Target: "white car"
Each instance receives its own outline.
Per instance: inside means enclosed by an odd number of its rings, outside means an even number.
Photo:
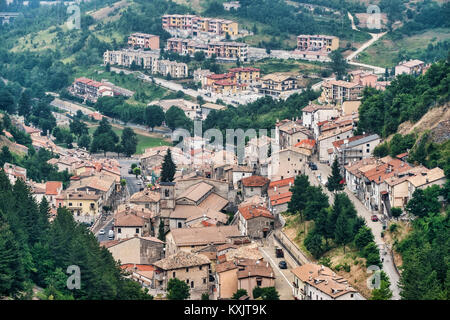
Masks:
[[[105,230],[103,229],[102,228],[99,232],[99,235],[104,235],[105,234]]]

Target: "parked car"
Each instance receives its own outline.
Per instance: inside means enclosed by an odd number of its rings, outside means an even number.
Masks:
[[[284,253],[282,249],[277,247],[275,249],[275,253],[277,258],[282,258],[284,257]]]
[[[376,215],[372,215],[371,218],[372,221],[375,222],[379,221],[378,216]]]
[[[108,237],[109,240],[113,240],[114,238],[114,231],[113,230],[109,230]]]
[[[317,165],[316,164],[311,162],[310,165],[311,170],[315,170],[313,171],[318,170]]]
[[[137,181],[137,185],[142,185],[142,182],[139,181],[138,183]]]
[[[286,261],[283,260],[279,262],[279,268],[282,269],[287,269],[287,265]]]
[[[104,229],[100,229],[99,234],[100,235],[104,235],[105,234],[105,230]]]

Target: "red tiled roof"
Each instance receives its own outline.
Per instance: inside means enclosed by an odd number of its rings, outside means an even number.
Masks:
[[[251,67],[242,67],[238,68],[232,68],[227,71],[232,72],[247,72],[252,71],[256,72],[261,70],[260,69]]]
[[[288,192],[284,193],[270,197],[271,205],[278,205],[290,202],[292,196],[292,192]]]
[[[295,143],[295,147],[304,147],[308,148],[313,149],[316,143],[317,142],[313,139],[305,139],[303,140],[302,140],[296,144]]]
[[[367,134],[365,135],[361,135],[355,136],[345,139],[343,139],[335,141],[332,143],[335,148],[339,148],[345,142],[343,141],[348,140],[348,142],[350,142],[361,139],[369,135]]]
[[[242,207],[239,208],[239,211],[244,218],[246,220],[247,220],[258,217],[266,217],[272,219],[274,219],[273,215],[270,212],[267,208],[261,206],[249,205],[248,206]]]
[[[270,182],[270,180],[264,177],[256,175],[254,175],[249,177],[243,178],[241,180],[242,184],[246,187],[261,187],[265,185]]]
[[[406,153],[402,153],[396,156],[396,158],[400,159],[404,157],[408,156],[408,152],[404,152]]]
[[[58,181],[47,181],[46,184],[46,194],[49,195],[57,195],[59,194],[58,190],[62,190],[62,182]]]
[[[291,178],[281,179],[283,180],[272,181],[269,186],[269,188],[288,186],[290,182],[292,186],[293,185],[295,180],[295,177],[289,177]]]
[[[119,267],[122,269],[129,269],[136,268],[138,272],[139,271],[154,271],[155,269],[153,265],[136,264],[128,263],[129,264],[124,264]]]

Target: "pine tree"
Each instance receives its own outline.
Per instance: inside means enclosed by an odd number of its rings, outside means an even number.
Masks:
[[[122,131],[121,143],[122,151],[127,155],[125,156],[129,157],[135,153],[136,153],[136,150],[138,142],[137,135],[131,128],[127,127]]]
[[[335,239],[336,243],[344,246],[344,254],[345,252],[345,245],[351,241],[352,239],[352,226],[347,218],[345,214],[340,214],[336,222],[335,233]]]
[[[20,250],[19,246],[10,228],[2,211],[0,211],[0,296],[10,296],[14,294],[23,287],[24,275],[23,265],[19,254]]]
[[[335,159],[332,166],[332,174],[328,177],[327,188],[330,192],[336,191],[340,191],[344,189],[344,185],[343,181],[344,179],[340,173],[339,164],[337,158],[335,158]]]
[[[158,239],[162,241],[165,241],[165,230],[164,221],[162,218],[160,221],[159,228]]]
[[[171,182],[174,180],[174,176],[176,172],[176,166],[172,159],[171,150],[169,149],[166,154],[162,165],[161,180],[161,182]]]
[[[291,214],[295,214],[301,212],[306,208],[308,198],[306,197],[308,189],[310,185],[308,178],[308,176],[304,175],[299,175],[295,178],[294,185],[290,189],[292,196],[290,201],[288,204],[288,210]]]

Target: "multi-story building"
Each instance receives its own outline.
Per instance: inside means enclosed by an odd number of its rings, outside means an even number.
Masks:
[[[333,36],[321,35],[299,35],[297,38],[297,49],[295,53],[302,56],[303,59],[317,61],[328,61],[330,60],[328,56],[330,52],[339,49],[339,38]]]
[[[184,78],[188,76],[188,67],[186,63],[182,63],[174,61],[166,60],[158,60],[157,63],[157,68],[156,73],[158,73],[164,76],[168,76],[169,75],[174,78]]]
[[[366,135],[355,136],[347,139],[343,139],[332,142],[333,147],[333,151],[330,156],[329,163],[333,162],[336,157],[340,166],[344,166],[353,161],[360,160],[367,158],[371,156],[374,149],[380,142],[380,137],[376,134],[370,135],[366,134]]]
[[[105,84],[101,82],[96,81],[86,78],[83,77],[75,79],[75,80],[71,88],[71,90],[75,95],[83,97],[88,100],[95,102],[99,97],[107,96],[111,96],[118,95],[118,93],[113,91],[110,85]]]
[[[309,263],[292,269],[292,272],[294,276],[293,287],[293,295],[295,300],[364,300],[364,297],[356,290],[349,285],[348,281],[334,272],[329,268],[322,265]]]
[[[79,222],[85,222],[89,223],[93,222],[99,215],[101,211],[102,199],[102,195],[97,192],[88,190],[84,191],[67,190],[60,195],[56,197],[56,203],[57,207],[65,207],[72,212],[74,219]]]
[[[169,75],[174,78],[184,78],[188,76],[188,68],[187,64],[174,61],[164,60],[159,60],[159,54],[155,52],[145,51],[141,49],[137,50],[131,49],[124,49],[117,51],[106,51],[104,54],[104,64],[118,65],[127,67],[131,67],[133,64],[142,68],[150,70],[152,74],[159,73],[165,76]]]
[[[277,97],[286,92],[298,89],[298,81],[294,76],[282,74],[270,74],[261,78],[261,88],[258,89],[260,93]]]
[[[234,42],[211,41],[207,44],[197,40],[178,38],[169,38],[166,47],[168,51],[175,52],[182,55],[188,55],[192,57],[194,56],[196,52],[204,52],[209,59],[214,54],[218,60],[227,61],[233,61],[238,60],[246,62],[248,58],[248,45],[244,43]]]
[[[330,52],[339,49],[339,38],[334,36],[320,35],[299,35],[297,38],[297,50],[303,52],[313,51],[314,52],[320,51],[329,53]]]
[[[208,50],[207,54],[209,58],[214,54],[218,60],[229,61],[233,61],[237,60],[245,62],[248,60],[248,45],[244,43],[236,42],[223,42],[212,42],[208,43]]]
[[[132,33],[128,38],[128,45],[135,47],[137,47],[154,50],[158,50],[160,47],[160,42],[159,36],[149,34],[141,33]]]
[[[266,238],[267,234],[274,228],[274,217],[266,207],[253,205],[248,205],[239,207],[237,214],[236,212],[237,217],[235,217],[234,222],[237,224],[238,228],[242,235],[248,236],[251,238]]]
[[[242,67],[238,68],[232,68],[228,70],[229,73],[233,73],[235,77],[238,84],[243,84],[247,85],[252,86],[259,84],[260,80],[260,69],[251,67]]]
[[[341,80],[332,80],[326,81],[322,84],[323,91],[322,92],[321,100],[326,103],[336,103],[341,104],[345,101],[352,100],[358,100],[361,96],[363,87],[361,84],[353,82],[348,82]]]
[[[201,34],[216,35],[224,37],[225,36],[237,36],[239,32],[239,27],[238,23],[230,20],[217,18],[210,18],[191,15],[185,15],[174,14],[170,15],[164,15],[162,18],[162,27],[167,31],[178,30],[185,31],[188,36],[190,34],[196,36]]]
[[[104,64],[116,65],[128,67],[131,67],[133,64],[140,67],[144,69],[149,69],[153,72],[156,68],[158,59],[159,59],[159,54],[154,52],[140,50],[126,49],[115,51],[106,51],[104,54]]]
[[[417,60],[404,61],[395,67],[395,75],[404,74],[410,74],[408,75],[415,74],[421,74],[424,67],[425,67],[425,63],[423,61],[419,60],[415,59]]]
[[[153,264],[156,268],[153,275],[154,289],[167,290],[167,286],[170,279],[176,278],[188,284],[190,291],[190,299],[199,299],[203,293],[210,293],[211,286],[210,283],[209,278],[211,271],[211,262],[205,255],[180,251],[171,255],[170,255],[163,259],[155,262]]]

